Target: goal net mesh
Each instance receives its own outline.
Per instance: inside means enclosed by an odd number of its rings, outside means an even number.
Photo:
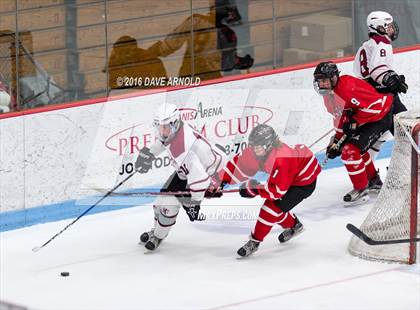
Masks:
[[[418,111],[409,111],[398,114],[395,119],[395,131],[394,136],[395,140],[387,176],[383,186],[370,212],[359,229],[371,238],[380,241],[412,238],[419,235],[420,229],[418,207],[416,211],[412,212],[412,182],[415,181],[415,175],[419,176],[419,160],[413,167],[413,157],[419,155],[412,150],[414,141],[408,137],[408,133],[412,134],[414,128],[420,124],[420,110]],[[415,257],[416,243],[407,243],[380,245],[370,246],[353,235],[348,248],[350,253],[365,259],[409,263],[413,255],[413,246]],[[413,234],[412,230],[417,228],[417,233]],[[419,181],[416,190],[419,194]],[[418,195],[417,193],[416,205],[418,206]],[[416,226],[413,220],[417,222]]]

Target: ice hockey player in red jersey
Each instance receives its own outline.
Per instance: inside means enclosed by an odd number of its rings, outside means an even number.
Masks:
[[[333,114],[336,131],[327,148],[327,156],[332,159],[340,155],[350,177],[354,189],[344,196],[344,201],[352,203],[360,199],[368,200],[368,191],[377,187],[380,180],[373,162],[368,150],[390,127],[392,123],[392,103],[394,98],[392,94],[380,94],[367,82],[349,75],[340,76],[337,66],[331,62],[320,62],[314,72],[314,86],[316,91],[324,97],[324,102],[329,113]],[[338,143],[345,134],[344,142]]]
[[[219,189],[225,184],[235,184],[244,182],[240,188],[240,196],[248,198],[260,196],[266,200],[260,210],[258,219],[248,242],[236,252],[243,257],[248,256],[257,250],[259,246],[274,225],[278,224],[285,229],[278,237],[280,242],[285,242],[303,231],[303,225],[290,210],[313,193],[315,189],[317,177],[321,170],[317,160],[312,152],[304,145],[297,145],[293,148],[280,141],[272,126],[261,124],[254,127],[249,136],[249,146],[240,153],[234,156],[218,174],[218,179],[213,182],[218,185]],[[266,183],[262,184],[253,178],[258,171],[264,171],[269,175]]]

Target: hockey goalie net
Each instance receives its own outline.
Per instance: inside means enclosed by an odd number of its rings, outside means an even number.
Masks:
[[[386,180],[371,211],[359,229],[372,239],[380,241],[417,238],[420,232],[419,199],[420,184],[419,179],[419,154],[420,110],[418,111],[409,111],[397,114],[394,121],[395,127],[394,135],[395,141]],[[349,245],[349,253],[366,259],[413,264],[416,260],[417,242],[381,245],[368,245],[353,235]]]

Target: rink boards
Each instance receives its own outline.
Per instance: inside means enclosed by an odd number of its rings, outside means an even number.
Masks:
[[[222,144],[231,155],[246,146],[246,138],[253,126],[259,123],[266,123],[274,126],[283,140],[289,144],[303,143],[309,145],[332,128],[331,118],[325,110],[321,98],[314,91],[312,85],[313,66],[308,68],[288,70],[229,81],[212,83],[198,87],[139,94],[133,97],[113,98],[58,109],[0,119],[0,155],[1,159],[0,180],[0,206],[1,214],[0,231],[76,216],[82,212],[100,196],[132,172],[139,148],[151,145],[155,138],[151,122],[155,106],[164,101],[177,104],[181,109],[182,120],[196,128],[212,142]],[[394,63],[397,71],[405,74],[410,90],[402,99],[408,108],[418,106],[420,101],[420,78],[418,72],[420,65],[420,50],[417,49],[395,54]],[[128,191],[158,188],[173,169],[167,157],[161,156],[148,174],[134,176],[120,191]],[[99,212],[138,205],[152,200],[126,198],[109,200],[95,210]],[[352,61],[338,63],[343,74],[352,72]],[[328,137],[312,147],[314,152],[320,152],[328,141]],[[381,155],[390,156],[390,146]]]

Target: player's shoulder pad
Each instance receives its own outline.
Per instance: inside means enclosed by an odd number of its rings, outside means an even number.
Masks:
[[[293,153],[294,149],[294,148],[283,142],[282,143],[279,147],[277,147],[275,148],[271,155],[275,158],[276,161],[282,161],[290,159],[292,157],[291,154]]]
[[[256,160],[255,154],[254,153],[250,147],[246,147],[240,154],[240,156],[247,160],[249,159],[250,160]]]
[[[238,163],[242,172],[249,176],[254,175],[259,169],[259,162],[254,153],[250,147],[246,147],[240,154],[234,155],[239,157]]]
[[[356,79],[359,79],[355,77],[350,75],[344,74],[345,75],[340,75],[339,79],[341,82],[342,83],[346,83],[352,81]]]
[[[370,39],[378,45],[381,43],[388,44],[390,45],[391,43],[391,41],[387,38],[385,36],[379,35],[373,35]]]

